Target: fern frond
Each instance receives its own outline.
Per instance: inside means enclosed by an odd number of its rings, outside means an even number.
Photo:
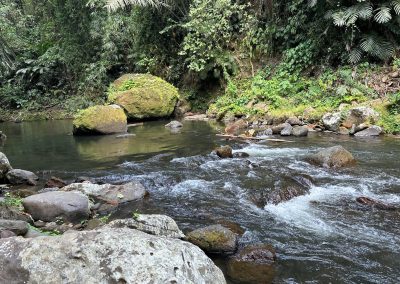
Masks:
[[[384,60],[390,58],[393,54],[395,49],[392,43],[378,36],[374,35],[366,35],[362,40],[360,44],[360,48],[365,52],[371,55],[379,58]]]
[[[359,48],[357,47],[352,49],[349,54],[349,62],[353,64],[355,64],[359,62],[361,60],[363,51]]]
[[[397,15],[400,15],[400,0],[394,0],[391,2],[391,6],[392,6],[394,10]]]
[[[382,6],[377,9],[377,13],[375,14],[374,19],[376,22],[381,24],[389,22],[392,18],[392,16],[390,12],[392,10],[388,7],[386,6]]]

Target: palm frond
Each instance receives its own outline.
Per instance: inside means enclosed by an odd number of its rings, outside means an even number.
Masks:
[[[394,0],[391,2],[391,6],[392,6],[394,10],[397,15],[400,15],[400,0]]]

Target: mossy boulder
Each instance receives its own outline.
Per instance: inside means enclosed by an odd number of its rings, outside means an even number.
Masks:
[[[129,119],[135,120],[144,119],[150,119],[168,117],[173,113],[179,97],[177,88],[160,78],[149,74],[125,74],[114,82],[110,87],[108,101],[119,105],[125,109]]]
[[[109,134],[127,132],[127,119],[126,115],[124,111],[120,106],[116,105],[109,105],[107,106],[93,106],[79,112],[76,116],[73,122],[73,131],[74,135],[97,134]]]

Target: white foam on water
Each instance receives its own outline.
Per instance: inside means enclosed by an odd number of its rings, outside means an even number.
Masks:
[[[170,191],[171,194],[178,195],[184,194],[190,197],[197,193],[206,193],[210,191],[213,187],[213,183],[205,180],[199,179],[195,179],[191,180],[187,180],[179,183],[172,187]]]
[[[238,150],[234,150],[233,152],[244,152],[249,154],[250,156],[255,157],[269,157],[273,158],[280,157],[293,157],[294,155],[305,154],[309,152],[309,150],[307,149],[295,148],[282,148],[266,146],[264,145],[251,144],[248,146]]]

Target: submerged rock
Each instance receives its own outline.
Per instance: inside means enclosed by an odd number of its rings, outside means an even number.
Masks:
[[[381,127],[377,126],[374,125],[374,126],[369,127],[366,129],[355,133],[354,136],[359,137],[363,137],[378,136],[382,134],[382,132],[383,132]]]
[[[242,249],[236,254],[229,259],[227,273],[233,279],[242,283],[263,283],[267,284],[272,283],[275,276],[275,265],[276,257],[275,250],[269,245],[262,244],[260,245],[251,245]]]
[[[88,218],[90,212],[89,209],[89,202],[88,197],[78,192],[52,191],[33,195],[23,199],[22,203],[26,212],[30,214],[34,220],[40,220],[48,222],[53,221],[57,218],[61,218],[66,221],[75,222],[79,222]]]
[[[12,168],[8,159],[4,153],[0,152],[0,182],[4,180],[6,177],[7,172],[8,172],[13,169]]]
[[[233,154],[233,158],[248,158],[250,155],[248,153],[244,152],[234,152]]]
[[[382,202],[368,197],[358,197],[356,200],[356,202],[365,206],[368,206],[372,208],[376,208],[382,210],[395,210],[397,209],[395,206],[388,204]]]
[[[109,105],[107,106],[94,106],[81,111],[77,114],[73,122],[73,131],[74,135],[99,134],[106,134],[123,133],[127,131],[127,118],[125,114],[123,109],[117,105]]]
[[[98,230],[79,232],[69,232],[61,236],[33,238],[34,239],[12,238],[0,240],[0,283],[150,283],[209,283],[221,284],[226,283],[221,270],[197,247],[189,243],[176,239],[154,236],[135,230],[124,228],[102,228]]]
[[[179,228],[175,221],[170,217],[163,215],[151,215],[139,214],[136,218],[115,220],[109,223],[106,227],[117,228],[126,228],[135,229],[152,235],[161,236],[172,238],[176,238],[180,239],[186,237]]]
[[[187,240],[192,243],[198,246],[206,252],[208,253],[227,254],[231,254],[236,251],[237,247],[238,236],[233,232],[229,229],[223,226],[219,225],[212,225],[207,227],[198,229],[191,232],[187,234]]]
[[[173,113],[179,97],[177,88],[160,78],[149,74],[125,74],[113,82],[111,86],[111,92],[108,98],[108,101],[119,105],[126,111],[129,119],[144,119],[169,117]]]
[[[351,153],[341,146],[335,146],[322,150],[319,152],[308,157],[307,159],[310,163],[314,164],[328,168],[338,168],[353,165],[356,163],[355,159]]]
[[[126,184],[120,185],[102,184],[102,185],[83,182],[85,183],[74,183],[62,188],[63,191],[77,191],[82,193],[92,198],[97,202],[104,202],[116,206],[122,203],[128,202],[140,199],[144,197],[147,193],[143,185],[138,182],[130,182]]]
[[[46,182],[45,187],[48,188],[61,188],[67,185],[67,182],[59,178],[53,176]]]
[[[337,113],[329,113],[325,114],[322,118],[322,122],[326,129],[332,131],[338,131],[341,124],[342,118],[342,114],[339,112],[335,112]]]
[[[233,158],[233,151],[231,147],[227,145],[220,147],[215,149],[215,151],[218,157],[223,158]]]
[[[171,122],[165,125],[165,127],[173,129],[182,128],[183,126],[183,124],[181,122],[177,121],[171,121]]]
[[[14,169],[7,172],[6,176],[9,183],[16,185],[19,184],[36,185],[36,181],[38,180],[38,177],[33,173],[29,171],[18,169]]]

